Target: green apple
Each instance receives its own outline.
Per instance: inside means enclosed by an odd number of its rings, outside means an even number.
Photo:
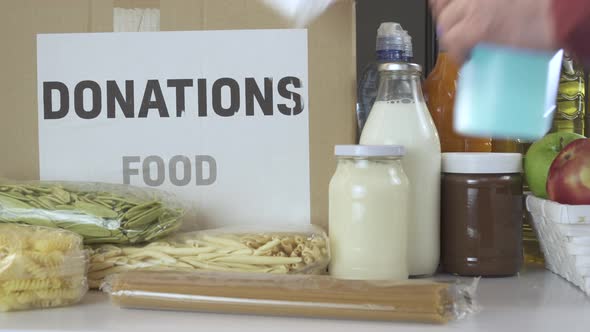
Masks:
[[[546,187],[550,168],[553,162],[562,149],[570,143],[576,140],[586,138],[583,136],[575,133],[559,132],[550,134],[531,145],[526,155],[524,165],[526,178],[530,189],[535,196],[542,198],[548,198]]]

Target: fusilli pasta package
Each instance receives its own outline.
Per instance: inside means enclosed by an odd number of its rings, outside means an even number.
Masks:
[[[89,283],[92,288],[98,288],[105,277],[117,273],[135,270],[148,271],[193,271],[198,270],[232,272],[246,272],[280,274],[324,274],[330,261],[328,238],[323,229],[310,225],[305,227],[288,227],[283,229],[271,230],[263,227],[237,228],[225,228],[180,234],[170,238],[141,247],[108,245],[96,246],[91,250],[89,273]]]
[[[0,312],[56,307],[70,305],[79,302],[86,292],[88,288],[86,275],[88,258],[87,253],[83,248],[83,242],[82,237],[72,232],[65,230],[34,226],[11,224],[0,224]]]
[[[123,244],[132,244],[153,241],[166,236],[177,230],[181,224],[184,212],[172,195],[154,189],[138,188],[131,186],[99,183],[57,182],[15,182],[0,180],[0,223],[15,223],[66,229],[82,235],[86,244],[102,244],[106,243]]]

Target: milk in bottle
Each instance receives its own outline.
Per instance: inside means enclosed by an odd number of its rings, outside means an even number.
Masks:
[[[440,223],[440,197],[441,147],[437,131],[426,105],[421,88],[421,65],[405,63],[387,63],[379,65],[380,81],[378,95],[362,133],[360,143],[367,145],[404,145],[407,153],[402,161],[403,167],[410,181],[411,191],[409,206],[408,245],[408,266],[410,275],[415,276],[433,275],[439,263]]]

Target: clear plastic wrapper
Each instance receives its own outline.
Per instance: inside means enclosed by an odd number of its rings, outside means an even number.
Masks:
[[[0,180],[0,223],[16,223],[66,229],[82,235],[86,244],[107,243],[123,244],[149,242],[166,236],[180,227],[184,211],[173,201],[173,196],[151,189],[136,188],[131,186],[97,183],[55,182],[13,182]]]
[[[98,288],[104,277],[116,273],[135,270],[150,271],[192,271],[199,270],[229,272],[246,272],[280,274],[320,274],[326,272],[330,259],[328,238],[323,229],[310,225],[306,226],[286,228],[280,231],[274,231],[263,228],[225,228],[180,234],[167,239],[142,246],[119,246],[109,245],[95,246],[91,251],[89,274],[91,288]]]
[[[0,224],[0,311],[10,311],[57,307],[74,304],[80,301],[88,289],[86,276],[87,264],[87,252],[83,250],[82,237],[72,232],[64,230],[33,226],[10,224]]]
[[[402,282],[338,280],[328,276],[302,275],[237,274],[222,272],[148,272],[134,271],[110,276],[102,289],[109,293],[114,304],[124,308],[174,310],[241,314],[254,314],[322,318],[334,318],[389,321],[406,321],[430,323],[442,323],[463,318],[479,309],[474,299],[477,280],[471,285],[452,284],[423,281],[406,281]]]

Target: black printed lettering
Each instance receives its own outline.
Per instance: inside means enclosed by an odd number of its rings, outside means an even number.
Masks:
[[[301,80],[296,77],[285,77],[280,80],[278,84],[278,91],[280,95],[284,98],[291,100],[295,103],[294,107],[290,108],[285,104],[281,104],[277,105],[278,109],[282,114],[290,116],[294,116],[299,114],[303,111],[302,98],[300,94],[296,92],[288,90],[288,86],[291,85],[297,89],[302,87]]]
[[[171,116],[181,118],[189,111],[187,104],[196,105],[196,110],[191,110],[200,118],[209,116],[232,117],[242,110],[247,117],[262,116],[296,116],[304,111],[302,92],[303,83],[300,78],[292,76],[280,78],[276,85],[272,77],[256,78],[248,77],[240,81],[227,77],[208,82],[206,78],[192,79],[166,79],[164,88],[174,89],[175,97],[172,97],[172,91],[167,89],[163,92],[160,81],[155,79],[144,81],[127,80],[123,81],[107,80],[99,84],[89,79],[70,86],[58,81],[43,82],[42,96],[44,119],[61,119],[67,116],[70,109],[74,108],[76,115],[82,119],[94,119],[99,117],[102,112],[102,88],[106,93],[106,115],[107,119],[124,118],[128,119],[153,117],[164,118],[171,117],[165,95],[175,99],[176,111]],[[187,102],[186,98],[197,98],[196,102],[192,99]],[[141,105],[135,102],[136,98],[141,100]],[[68,93],[73,89],[73,99]]]
[[[169,114],[163,95],[160,85],[158,80],[148,80],[145,91],[138,117],[141,118],[147,118],[150,109],[154,109],[158,110],[159,116],[162,118],[169,118]],[[152,96],[156,97],[152,100]]]
[[[207,80],[205,79],[198,79],[197,87],[198,91],[198,116],[201,117],[206,117],[208,112],[207,111]]]
[[[172,79],[167,81],[168,87],[176,87],[176,117],[182,117],[186,109],[185,103],[186,105],[185,88],[193,86],[193,80],[189,79]]]
[[[123,95],[116,81],[110,79],[107,83],[107,118],[116,118],[116,105],[118,104],[125,118],[134,118],[134,82],[131,80],[125,80],[125,98]]]
[[[98,83],[90,80],[86,80],[81,82],[77,84],[75,88],[74,99],[74,105],[76,114],[82,119],[86,119],[88,120],[97,118],[100,115],[102,106],[102,98],[101,89]],[[89,89],[91,93],[92,107],[90,110],[85,110],[84,105],[84,91]]]
[[[257,102],[262,111],[265,116],[272,116],[274,107],[273,102],[273,83],[271,78],[264,78],[264,96],[262,93],[255,79],[253,78],[246,78],[245,90],[246,110],[246,116],[254,116],[254,98]]]
[[[229,78],[222,78],[214,82],[212,89],[212,96],[213,108],[214,112],[220,116],[225,117],[231,117],[239,111],[240,107],[240,88],[238,83],[236,80]],[[229,88],[230,92],[230,103],[229,107],[225,108],[223,107],[222,98],[222,89],[225,87]]]
[[[68,114],[69,110],[69,91],[67,87],[64,83],[60,82],[43,82],[43,97],[44,119],[51,120],[59,119],[63,118]],[[58,92],[60,101],[59,110],[53,111],[53,91]]]

